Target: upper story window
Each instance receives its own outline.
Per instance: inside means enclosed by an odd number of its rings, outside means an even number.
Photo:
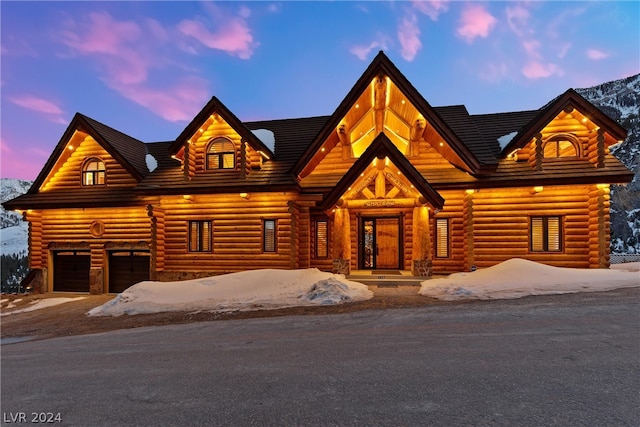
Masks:
[[[206,170],[227,169],[235,169],[236,165],[236,153],[234,143],[226,138],[225,138],[219,137],[221,138],[216,138],[210,142],[206,152]]]
[[[82,171],[82,185],[86,186],[99,185],[105,185],[106,171],[105,165],[103,161],[97,158],[90,158],[84,163]]]
[[[579,155],[578,142],[571,135],[559,135],[550,137],[543,145],[543,155],[545,159],[549,159],[569,157],[578,157]]]

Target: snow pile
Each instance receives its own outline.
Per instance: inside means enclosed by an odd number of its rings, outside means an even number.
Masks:
[[[505,148],[513,139],[518,133],[519,132],[515,131],[503,136],[502,136],[498,138],[498,143],[501,149],[502,150],[506,149]]]
[[[268,309],[296,306],[330,304],[371,299],[373,295],[366,285],[346,280],[341,276],[319,271],[318,269],[289,270],[263,269],[209,277],[178,282],[161,282],[145,281],[132,286],[112,300],[87,312],[91,316],[113,316],[174,311],[226,311]]]
[[[579,269],[554,267],[522,259],[514,258],[488,268],[470,272],[454,273],[445,278],[433,279],[422,282],[419,294],[443,300],[480,299],[508,299],[519,298],[531,295],[538,295],[604,291],[627,287],[640,287],[640,263],[630,263],[635,265],[626,267],[630,270],[616,269]]]
[[[73,301],[80,300],[87,298],[88,297],[76,297],[72,298],[64,297],[59,297],[55,298],[46,298],[33,301],[26,307],[21,309],[13,310],[8,312],[5,310],[15,307],[15,303],[21,301],[20,299],[15,300],[7,305],[0,314],[0,316],[3,316],[33,311],[46,308],[55,306],[69,302]],[[1,301],[7,301],[6,299]]]

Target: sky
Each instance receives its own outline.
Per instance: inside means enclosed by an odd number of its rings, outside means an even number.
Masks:
[[[213,95],[217,97],[242,121],[331,115],[381,49],[432,106],[464,104],[471,114],[537,109],[567,89],[586,87],[640,73],[640,1],[627,1],[433,1],[317,2],[281,1],[176,2],[162,1],[121,2],[77,1],[0,1],[0,178],[35,179],[77,111],[145,142],[173,141]]]

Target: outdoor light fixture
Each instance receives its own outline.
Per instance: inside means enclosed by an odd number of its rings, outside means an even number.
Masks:
[[[240,192],[240,197],[244,199],[248,199],[249,198],[248,193],[242,192],[241,194]]]
[[[542,192],[544,188],[543,186],[536,186],[533,188],[533,192],[537,194],[538,193]]]

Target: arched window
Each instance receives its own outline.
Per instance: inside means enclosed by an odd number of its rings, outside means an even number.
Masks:
[[[227,139],[221,137],[212,140],[207,149],[206,156],[206,169],[210,170],[221,169],[235,169],[236,165],[236,156],[234,143]]]
[[[569,157],[579,157],[579,142],[572,135],[564,134],[559,135],[555,135],[549,138],[543,145],[543,155],[545,159],[549,159]]]
[[[97,185],[105,185],[106,171],[105,165],[103,161],[97,158],[90,158],[84,163],[82,171],[82,185],[88,186]]]

